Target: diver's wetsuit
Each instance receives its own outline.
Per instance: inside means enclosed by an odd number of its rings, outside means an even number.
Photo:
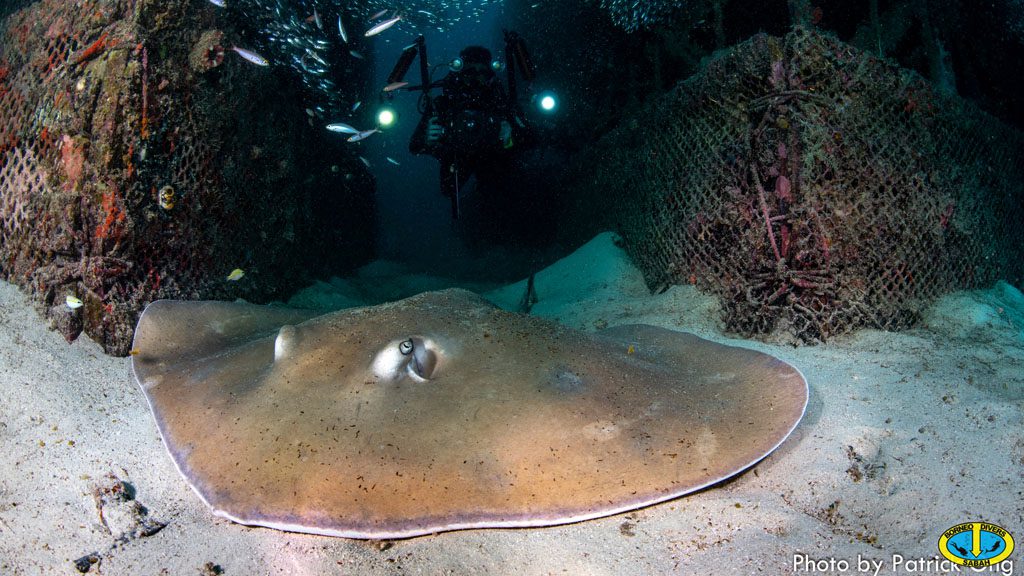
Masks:
[[[443,94],[433,100],[433,108],[422,115],[410,142],[410,151],[415,154],[431,154],[440,160],[441,193],[451,198],[463,187],[472,175],[477,175],[477,187],[487,193],[504,193],[506,178],[512,158],[512,148],[500,139],[501,123],[506,121],[513,130],[509,143],[515,143],[517,125],[501,82],[493,74],[483,83],[464,82],[459,73],[449,73],[442,82]],[[444,131],[437,143],[428,143],[426,138],[429,121],[435,115]],[[457,216],[457,207],[453,202],[453,216]]]

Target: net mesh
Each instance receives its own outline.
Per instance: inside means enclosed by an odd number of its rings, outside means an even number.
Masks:
[[[572,178],[585,186],[578,193],[603,222],[619,226],[629,252],[653,290],[676,284],[694,284],[721,297],[727,328],[739,333],[817,342],[862,326],[893,330],[914,326],[926,304],[950,290],[983,286],[1003,278],[1020,287],[1024,260],[1020,224],[1024,219],[1024,137],[954,95],[939,93],[920,77],[822,34],[798,28],[783,38],[759,35],[709,62],[703,70],[611,133],[574,168]]]
[[[158,298],[244,298],[257,301],[279,298],[315,275],[345,270],[366,260],[372,254],[372,180],[355,156],[321,137],[298,103],[303,98],[286,75],[225,56],[226,37],[243,38],[212,4],[118,0],[39,0],[0,21],[0,276],[25,288],[69,341],[83,330],[113,354],[128,354],[135,320],[146,303]],[[247,280],[228,283],[224,278],[236,267],[245,269]],[[67,295],[85,302],[79,310],[65,305]]]

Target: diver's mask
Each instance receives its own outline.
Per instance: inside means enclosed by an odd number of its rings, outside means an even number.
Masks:
[[[486,85],[494,75],[495,71],[501,69],[500,64],[497,60],[489,65],[477,62],[466,62],[461,58],[456,58],[450,62],[449,66],[452,72],[456,73],[460,82],[465,85]]]

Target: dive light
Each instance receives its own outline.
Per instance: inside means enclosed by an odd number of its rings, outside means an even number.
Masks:
[[[385,129],[391,127],[397,119],[397,115],[393,108],[388,105],[384,105],[377,111],[377,124],[380,129]]]
[[[540,112],[547,114],[554,113],[557,109],[559,104],[557,94],[551,90],[545,90],[535,95],[533,99],[535,104]]]

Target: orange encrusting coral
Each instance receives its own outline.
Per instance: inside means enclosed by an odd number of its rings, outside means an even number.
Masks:
[[[77,140],[67,135],[63,135],[60,146],[61,162],[67,178],[65,189],[72,189],[76,188],[81,184],[86,161],[85,154],[85,144],[79,139]]]
[[[102,239],[112,238],[116,241],[120,240],[124,233],[123,226],[125,219],[125,214],[123,210],[119,205],[117,192],[116,188],[102,194],[102,207],[106,216],[103,222],[98,225],[95,232],[95,238]]]
[[[117,39],[112,39],[108,40],[108,33],[104,32],[98,39],[75,58],[74,63],[77,65],[96,57],[105,50],[114,46],[118,43]]]

